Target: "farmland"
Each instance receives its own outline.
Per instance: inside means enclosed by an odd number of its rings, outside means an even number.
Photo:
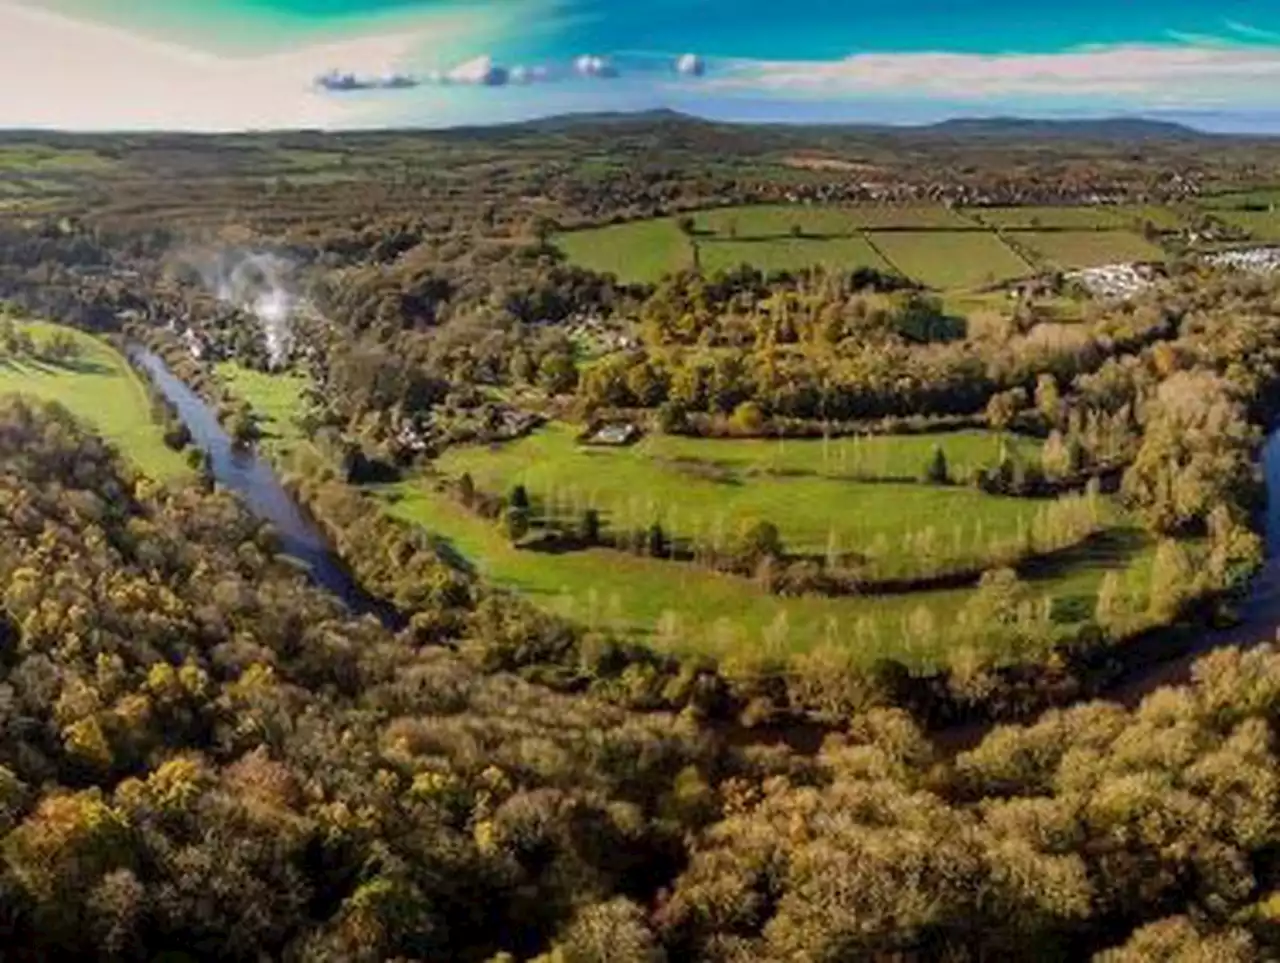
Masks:
[[[1157,261],[1164,257],[1161,249],[1135,233],[1123,231],[1063,231],[1019,232],[1010,233],[1017,243],[1038,255],[1047,265],[1063,270],[1091,267],[1104,264],[1139,261],[1144,262]]]
[[[660,648],[728,657],[745,653],[780,658],[843,639],[852,659],[864,665],[891,654],[922,670],[946,665],[947,651],[929,625],[955,624],[975,602],[972,587],[853,597],[781,596],[764,591],[752,579],[713,571],[675,559],[643,557],[608,547],[549,552],[515,546],[498,525],[467,510],[446,489],[465,473],[479,490],[501,492],[524,485],[540,516],[570,516],[590,507],[599,511],[607,528],[661,523],[673,537],[716,529],[728,532],[752,520],[775,520],[789,549],[805,552],[858,550],[898,557],[907,572],[915,533],[932,528],[946,541],[973,543],[976,530],[997,538],[1029,525],[1038,506],[1032,501],[985,495],[971,488],[924,485],[912,481],[934,446],[941,446],[958,477],[993,461],[1001,447],[997,435],[979,431],[935,435],[804,441],[720,440],[655,436],[627,449],[584,449],[569,426],[555,425],[507,446],[450,448],[433,466],[435,476],[375,489],[388,513],[429,530],[487,578],[575,621],[645,637]],[[1144,593],[1150,560],[1149,544],[1127,529],[1125,518],[1107,508],[1106,532],[1026,573],[1032,595],[1051,602],[1063,631],[1092,612],[1100,579],[1109,569],[1125,572],[1125,586],[1135,599]],[[996,662],[1035,657],[1003,635],[983,651]],[[1036,444],[1022,440],[1014,445],[1021,458],[1035,458]]]
[[[699,242],[699,258],[702,269],[709,273],[736,268],[745,263],[764,271],[794,271],[817,265],[845,271],[865,267],[886,271],[891,268],[865,237],[854,235],[847,237],[832,237],[819,239],[784,237],[755,240],[715,240]]]
[[[1214,212],[1220,220],[1249,234],[1253,239],[1266,242],[1280,241],[1280,213],[1269,211],[1241,210],[1223,210]]]
[[[939,289],[970,288],[986,285],[1032,273],[1030,266],[993,234],[978,232],[913,231],[909,232],[879,232],[874,235],[874,244],[900,272],[930,287]]]
[[[411,482],[383,494],[388,512],[436,534],[494,584],[523,594],[542,607],[585,624],[641,636],[659,648],[683,654],[695,652],[727,658],[764,655],[778,659],[826,645],[845,647],[853,662],[865,667],[882,657],[894,657],[919,670],[932,670],[948,664],[948,644],[938,626],[954,625],[975,593],[961,589],[854,598],[782,597],[761,592],[750,579],[708,572],[684,563],[638,557],[604,548],[565,553],[543,553],[514,548],[497,527],[467,512],[449,497]],[[1145,592],[1151,555],[1140,540],[1120,536],[1097,551],[1031,580],[1031,588],[1067,613],[1091,613],[1101,578],[1109,570],[1121,571],[1134,598]],[[997,663],[1033,659],[1043,652],[1006,648],[987,652]]]
[[[561,235],[558,242],[569,260],[601,273],[611,273],[626,281],[649,283],[691,264],[692,258],[688,243],[672,219],[664,218],[650,221],[616,225]]]
[[[946,541],[954,538],[968,544],[978,537],[1007,537],[1029,524],[1037,505],[1029,500],[986,496],[971,488],[915,484],[933,444],[930,438],[909,438],[898,452],[895,438],[833,443],[823,471],[819,441],[788,442],[795,453],[770,455],[771,442],[699,441],[671,444],[665,439],[631,449],[604,449],[578,446],[570,429],[559,427],[499,448],[453,448],[436,463],[439,470],[452,478],[468,472],[481,490],[503,493],[522,483],[538,501],[597,508],[619,526],[640,527],[658,521],[673,533],[730,533],[753,520],[776,522],[786,545],[800,552],[823,553],[832,537],[842,547],[869,546],[881,538],[896,546],[902,536],[933,527]],[[976,469],[983,448],[988,463],[995,461],[997,446],[993,439],[970,439],[954,446],[964,467]],[[702,460],[712,450],[721,452],[714,462]],[[867,483],[845,480],[848,475],[868,477]]]
[[[138,376],[119,353],[100,340],[73,329],[35,321],[20,324],[38,346],[56,333],[72,338],[78,347],[78,357],[56,365],[31,357],[5,355],[0,347],[0,394],[17,393],[47,401],[58,402],[113,443],[146,474],[163,479],[181,477],[189,471],[181,455],[164,445],[161,431],[150,417],[150,400]]]
[[[971,216],[992,227],[1006,229],[1066,229],[1087,230],[1120,228],[1127,226],[1123,216],[1112,209],[1101,207],[1028,207],[983,208],[970,211]]]
[[[805,205],[772,204],[715,208],[689,215],[691,223],[682,231],[679,218],[667,217],[570,231],[556,236],[555,243],[571,261],[629,282],[654,282],[666,274],[696,265],[709,274],[747,264],[767,273],[819,266],[843,270],[866,268],[900,273],[930,288],[945,291],[971,290],[1033,273],[1039,268],[1075,269],[1118,261],[1162,259],[1161,248],[1134,231],[1137,224],[1148,223],[1158,231],[1175,231],[1184,223],[1177,211],[1156,205],[997,207],[957,210],[943,204]],[[1246,216],[1260,227],[1270,225],[1266,213],[1223,212],[1223,217]]]

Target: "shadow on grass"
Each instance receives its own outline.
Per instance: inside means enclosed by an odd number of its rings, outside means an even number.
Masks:
[[[1069,548],[1031,560],[1020,567],[1020,575],[1028,581],[1045,581],[1063,577],[1076,568],[1089,566],[1113,569],[1123,567],[1148,544],[1140,531],[1132,528],[1119,528],[1102,531]]]
[[[7,356],[0,359],[0,370],[7,370],[25,374],[34,373],[48,376],[66,374],[82,374],[103,375],[110,374],[117,369],[100,362],[86,359],[74,359],[56,362],[32,356],[18,358]]]
[[[450,538],[436,533],[429,533],[424,536],[428,545],[442,560],[451,567],[469,576],[478,576],[478,570],[474,565]]]
[[[746,244],[768,244],[783,240],[799,240],[822,241],[856,239],[860,232],[822,232],[806,230],[799,234],[794,234],[788,231],[771,234],[741,235],[735,237],[719,234],[698,235],[705,243]]]

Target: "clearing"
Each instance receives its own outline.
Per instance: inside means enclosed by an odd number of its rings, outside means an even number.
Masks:
[[[941,542],[978,555],[990,540],[1010,537],[1029,524],[1042,502],[990,496],[968,486],[935,486],[916,483],[935,442],[953,454],[953,472],[958,476],[995,461],[999,442],[986,433],[835,440],[825,446],[821,440],[777,442],[652,437],[629,449],[579,446],[571,426],[553,425],[521,440],[503,445],[448,448],[434,466],[452,480],[467,472],[480,490],[504,496],[517,484],[524,485],[540,510],[562,517],[576,518],[587,506],[599,510],[606,526],[628,531],[657,522],[676,537],[728,538],[749,522],[765,520],[776,524],[789,551],[822,554],[829,549],[870,551],[879,559],[896,554],[903,538],[933,528]]]
[[[272,454],[284,454],[305,439],[297,421],[306,409],[305,393],[311,382],[307,376],[294,372],[272,374],[251,369],[234,362],[221,362],[216,367],[216,375],[232,395],[249,403],[261,429],[261,445]]]
[[[854,662],[865,667],[884,657],[896,658],[916,671],[929,671],[945,666],[957,644],[956,635],[939,627],[953,626],[974,594],[970,588],[894,595],[836,598],[815,596],[783,597],[762,592],[750,579],[713,573],[684,563],[637,557],[604,548],[556,554],[515,549],[497,527],[422,484],[405,483],[383,493],[388,512],[434,533],[492,583],[526,596],[541,607],[585,624],[637,636],[659,649],[684,654],[697,651],[725,659],[741,655],[782,659],[826,645],[850,651]],[[1125,584],[1139,604],[1149,582],[1151,555],[1148,547],[1130,533],[1120,531],[1055,568],[1047,568],[1029,580],[1034,593],[1051,598],[1064,627],[1092,613],[1103,574],[1109,570],[1125,571]],[[1007,639],[975,642],[1000,664],[1041,658],[1050,640],[1022,646]]]
[[[63,364],[49,364],[34,358],[0,356],[0,393],[16,393],[60,403],[113,444],[145,473],[160,480],[180,477],[190,472],[184,457],[163,444],[162,431],[151,419],[151,401],[141,379],[121,355],[105,342],[74,329],[44,322],[19,322],[19,328],[29,333],[38,346],[59,331],[72,337],[80,349],[79,357]]]

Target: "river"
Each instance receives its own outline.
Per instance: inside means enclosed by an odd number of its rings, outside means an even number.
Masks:
[[[213,475],[219,484],[241,496],[251,511],[272,524],[279,534],[284,553],[302,563],[315,583],[338,597],[353,613],[374,615],[393,630],[405,624],[400,613],[366,593],[333,552],[324,534],[288,493],[266,460],[235,446],[205,401],[171,372],[158,356],[134,344],[127,349],[131,359],[146,371],[155,387],[173,404],[191,432],[194,445],[211,453]],[[1280,624],[1280,428],[1268,437],[1260,456],[1268,495],[1265,523],[1267,562],[1255,577],[1250,594],[1240,609],[1240,623],[1227,630],[1206,630],[1197,645],[1172,659],[1147,664],[1122,677],[1102,697],[1132,706],[1155,687],[1185,681],[1196,658],[1215,648],[1274,641]],[[976,743],[991,725],[974,724],[931,733],[938,746],[954,752]],[[819,742],[822,727],[813,728]],[[817,742],[806,735],[805,745]]]
[[[145,371],[155,388],[176,408],[178,415],[191,432],[193,446],[210,453],[212,473],[218,484],[240,496],[252,513],[271,524],[279,538],[282,552],[302,565],[315,583],[338,598],[352,613],[373,615],[390,628],[399,628],[404,620],[393,607],[367,594],[332,550],[320,527],[306,514],[282,484],[269,463],[250,450],[235,446],[211,409],[190,387],[172,373],[159,356],[133,343],[126,349],[130,359]]]

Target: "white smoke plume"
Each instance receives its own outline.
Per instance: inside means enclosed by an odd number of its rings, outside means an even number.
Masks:
[[[218,299],[254,317],[259,323],[272,368],[280,367],[287,360],[293,344],[293,319],[302,305],[300,297],[295,293],[292,262],[274,253],[233,251],[220,253],[196,265],[206,283]]]

